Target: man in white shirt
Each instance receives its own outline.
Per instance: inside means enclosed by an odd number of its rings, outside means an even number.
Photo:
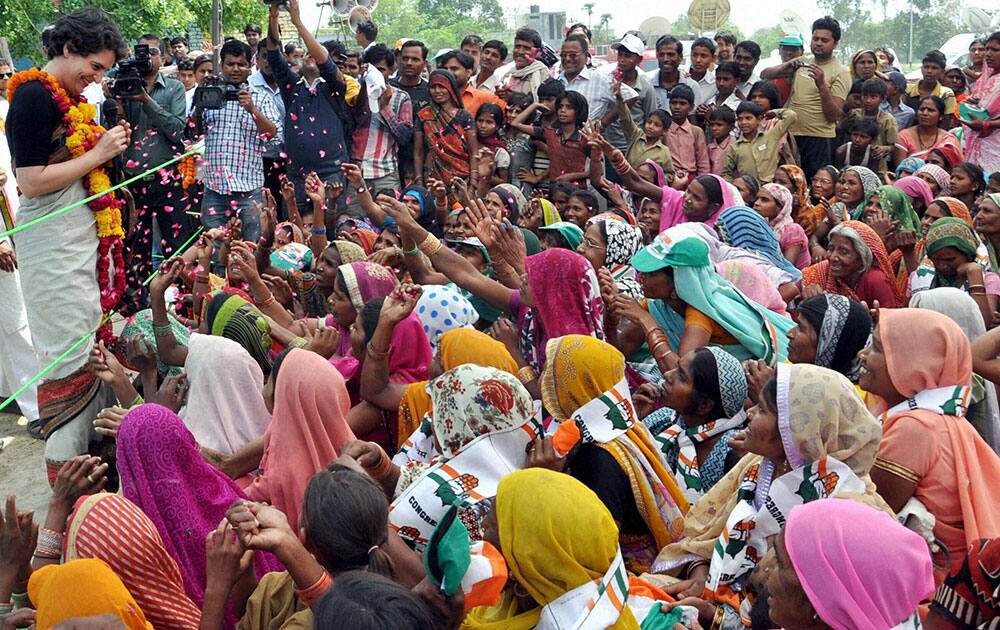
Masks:
[[[758,80],[754,70],[759,61],[761,54],[761,50],[759,45],[752,41],[747,40],[737,44],[733,60],[739,65],[742,74],[737,85],[737,92],[740,97],[744,99],[748,98],[750,90],[754,82]]]

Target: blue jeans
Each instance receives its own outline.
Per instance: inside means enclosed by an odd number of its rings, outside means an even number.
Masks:
[[[256,205],[262,203],[262,195],[260,190],[248,192],[238,192],[234,191],[227,195],[205,188],[201,211],[201,219],[204,226],[209,229],[223,226],[236,215],[242,223],[243,240],[256,243],[261,238],[261,228],[259,211]]]

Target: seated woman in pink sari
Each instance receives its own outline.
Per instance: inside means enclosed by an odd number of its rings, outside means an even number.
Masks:
[[[264,437],[264,453],[261,462],[262,473],[245,490],[250,500],[266,502],[282,511],[291,523],[298,523],[306,485],[311,477],[337,459],[341,445],[356,438],[347,423],[347,415],[351,405],[343,378],[337,370],[317,354],[303,349],[292,349],[278,359],[265,389],[265,402],[272,411],[272,420]]]
[[[153,523],[171,557],[177,562],[187,596],[200,608],[204,600],[206,580],[206,535],[217,528],[230,506],[238,499],[246,499],[247,495],[230,479],[207,463],[199,451],[193,436],[176,414],[165,407],[154,404],[144,404],[131,410],[122,421],[117,434],[117,461],[122,495],[141,509]],[[258,579],[268,572],[282,570],[281,566],[271,554],[256,554],[254,561],[255,572]],[[225,625],[226,629],[235,627],[237,620],[236,612],[230,607],[226,610]],[[302,452],[296,452],[293,459],[302,458]]]

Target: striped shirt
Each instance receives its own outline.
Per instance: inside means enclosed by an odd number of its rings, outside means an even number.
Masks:
[[[352,159],[360,164],[364,178],[369,179],[381,178],[398,170],[397,158],[400,146],[410,145],[413,134],[413,109],[411,100],[406,91],[400,88],[393,88],[389,104],[374,115],[367,115],[368,108],[367,99],[354,105],[363,111],[368,125],[359,124],[352,136]]]

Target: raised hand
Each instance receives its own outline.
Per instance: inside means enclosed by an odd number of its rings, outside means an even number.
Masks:
[[[330,327],[324,327],[318,329],[310,338],[304,349],[312,351],[328,360],[337,355],[339,350],[342,336],[340,330]]]
[[[238,268],[241,272],[244,278],[252,285],[261,281],[259,273],[256,266],[256,261],[254,255],[246,244],[240,241],[234,241],[231,245],[231,250],[229,256],[232,261]]]
[[[124,418],[130,410],[117,406],[101,409],[94,421],[94,429],[98,434],[115,439],[119,428]]]
[[[394,325],[402,321],[412,313],[423,291],[421,286],[409,283],[405,283],[398,287],[386,298],[380,313],[380,321],[385,321]]]
[[[182,373],[175,376],[168,376],[160,387],[155,396],[155,401],[151,401],[166,407],[176,413],[180,410],[184,403],[189,386],[186,374]]]

